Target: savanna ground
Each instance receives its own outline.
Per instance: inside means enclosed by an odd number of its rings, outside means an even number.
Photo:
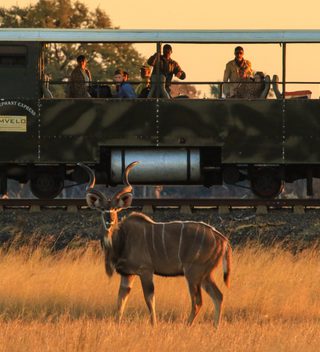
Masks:
[[[191,218],[208,221],[229,236],[234,248],[231,288],[227,290],[223,284],[221,267],[216,272],[217,283],[225,295],[224,313],[219,330],[215,331],[212,325],[213,305],[205,292],[203,307],[194,325],[188,328],[185,323],[189,313],[190,305],[187,287],[183,278],[156,278],[155,283],[158,324],[154,329],[150,325],[140,285],[138,279],[130,296],[123,323],[115,324],[114,317],[119,277],[107,278],[104,271],[102,254],[97,240],[99,217],[90,212],[70,214],[56,212],[35,214],[18,211],[0,214],[1,225],[0,238],[2,245],[0,257],[0,351],[173,351],[317,351],[320,343],[320,257],[319,242],[320,224],[317,213],[300,215],[279,213],[271,215],[257,216],[244,211],[223,216],[217,214],[184,216],[172,213],[173,218]],[[154,219],[164,218],[164,214],[155,214]],[[247,238],[256,240],[247,242]]]

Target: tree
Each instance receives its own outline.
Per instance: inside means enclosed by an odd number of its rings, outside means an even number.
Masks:
[[[213,97],[217,99],[218,98],[220,97],[220,92],[221,94],[220,90],[222,89],[222,85],[217,84],[213,84],[211,85],[210,86],[210,92]]]
[[[145,60],[134,48],[132,44],[122,43],[117,43],[113,44],[107,43],[72,43],[68,44],[62,43],[56,43],[52,44],[47,44],[45,48],[45,72],[55,81],[62,81],[69,77],[72,70],[76,64],[76,58],[80,53],[85,55],[88,59],[88,65],[92,74],[93,80],[105,81],[111,79],[116,68],[122,68],[128,72],[131,80],[139,79],[139,69]],[[23,7],[13,6],[8,9],[0,6],[0,27],[11,28],[89,28],[115,29],[108,15],[98,7],[94,11],[90,11],[86,5],[80,1],[66,0],[39,0],[36,4]]]
[[[198,91],[195,87],[195,86],[188,84],[173,84],[170,86],[171,92],[171,96],[174,97],[183,96],[187,96],[192,99],[197,99],[201,93],[201,91]]]

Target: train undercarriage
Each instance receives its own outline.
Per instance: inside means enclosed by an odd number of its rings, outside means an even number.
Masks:
[[[286,183],[291,183],[300,179],[306,179],[307,191],[308,196],[313,194],[312,181],[314,177],[320,177],[320,165],[310,165],[292,164],[288,165],[276,164],[222,164],[221,159],[220,148],[183,148],[179,149],[173,148],[156,149],[136,148],[125,149],[121,148],[101,148],[99,163],[87,163],[95,169],[97,184],[108,186],[115,186],[122,183],[122,174],[126,165],[133,161],[139,161],[140,165],[133,170],[131,177],[132,185],[202,185],[208,187],[215,185],[231,185],[236,186],[244,182],[248,183],[253,195],[262,198],[275,198],[281,193]],[[29,182],[31,191],[34,196],[41,199],[51,199],[60,195],[66,185],[66,181],[75,185],[87,183],[87,176],[76,163],[57,163],[55,164],[6,164],[0,166],[0,191],[2,195],[7,194],[7,180],[12,179],[24,184]]]

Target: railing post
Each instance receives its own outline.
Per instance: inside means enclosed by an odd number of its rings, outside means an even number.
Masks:
[[[5,172],[0,172],[0,195],[6,195],[7,193],[7,178]]]
[[[160,83],[161,85],[160,78],[160,68],[161,50],[161,44],[159,41],[157,44],[157,52],[156,69],[156,75],[157,79],[156,88],[156,98],[159,98],[160,96],[160,89],[161,91]]]
[[[282,43],[282,95],[283,99],[285,99],[286,83],[286,43]]]

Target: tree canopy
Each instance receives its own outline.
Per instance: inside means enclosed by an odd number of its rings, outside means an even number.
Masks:
[[[46,74],[50,75],[53,80],[62,80],[70,76],[72,70],[76,64],[76,57],[81,54],[86,55],[93,80],[101,81],[110,80],[113,76],[115,69],[121,68],[129,72],[131,80],[140,78],[139,69],[145,60],[138,51],[134,48],[132,44],[120,43],[111,44],[109,43],[92,43],[88,44],[80,43],[55,43],[53,44],[47,44],[45,48],[45,60]],[[92,11],[82,2],[78,0],[39,0],[34,5],[30,5],[25,7],[13,6],[9,8],[0,7],[0,27],[7,28],[89,28],[116,29],[112,24],[110,17],[102,10],[98,7]]]
[[[50,43],[45,45],[44,50],[44,56],[45,74],[49,76],[51,80],[61,82],[67,80],[76,64],[76,57],[81,54],[86,56],[93,81],[110,81],[113,77],[114,72],[117,68],[121,68],[129,73],[130,80],[140,80],[140,68],[146,60],[130,43]],[[0,7],[0,27],[5,28],[78,28],[117,29],[120,27],[114,27],[110,18],[103,10],[98,7],[92,11],[80,0],[39,0],[34,4],[23,7],[15,6],[8,8]],[[173,96],[181,94],[186,94],[193,98],[198,97],[200,93],[192,85],[173,85]],[[56,97],[63,93],[63,87],[58,85],[50,85]]]

